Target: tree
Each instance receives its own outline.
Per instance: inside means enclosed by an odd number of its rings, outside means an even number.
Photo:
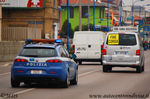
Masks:
[[[88,25],[86,24],[87,25],[82,25],[82,31],[88,31]],[[93,31],[93,24],[90,24],[90,31]],[[75,29],[75,31],[79,31],[79,26],[76,26]],[[95,31],[99,31],[97,28]]]
[[[63,25],[61,30],[60,35],[62,38],[66,38],[67,36],[67,21],[66,19]],[[72,28],[71,23],[69,23],[69,37],[72,38],[73,38],[73,36],[74,32]]]

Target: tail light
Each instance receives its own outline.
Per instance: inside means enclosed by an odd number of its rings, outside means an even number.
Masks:
[[[28,62],[28,60],[24,59],[15,59],[15,62]]]
[[[54,63],[62,63],[62,61],[60,60],[48,60],[45,62]]]
[[[101,51],[103,48],[103,43],[101,46]]]
[[[140,55],[140,50],[136,50],[136,55],[140,56],[138,55]]]
[[[73,47],[73,53],[75,53],[75,45],[71,46]]]
[[[17,71],[17,72],[21,73],[25,71]]]
[[[101,52],[102,57],[104,55],[106,55],[107,51],[106,49],[102,49]]]

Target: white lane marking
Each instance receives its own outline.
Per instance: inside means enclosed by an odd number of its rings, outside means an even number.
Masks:
[[[13,64],[11,63],[7,63],[1,66],[2,67],[7,67]]]
[[[16,95],[28,92],[34,90],[36,88],[29,88],[31,89],[27,89],[13,93],[14,94],[18,94]]]
[[[79,74],[79,77],[87,75],[98,71],[99,70],[94,70],[96,71],[92,71]]]
[[[5,73],[0,74],[0,76],[7,75],[11,73],[9,72]]]
[[[16,92],[17,93],[12,93],[14,94],[18,94],[16,95],[28,92],[33,90],[37,88],[31,88],[29,89],[28,89]],[[79,77],[87,75],[91,73],[97,72],[99,70],[95,70],[95,71],[86,72],[86,73],[79,74]]]
[[[9,63],[7,63],[2,66],[2,67],[6,67],[9,66]]]

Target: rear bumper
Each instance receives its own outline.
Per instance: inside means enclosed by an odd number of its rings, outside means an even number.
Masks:
[[[38,82],[41,81],[39,82],[48,81],[65,81],[67,73],[67,71],[62,67],[55,67],[51,68],[53,67],[46,68],[42,67],[44,68],[30,68],[32,67],[28,68],[25,68],[17,66],[18,67],[13,67],[11,71],[11,78],[14,79],[15,79],[21,82],[28,81]],[[32,75],[31,70],[42,70],[42,74],[33,74]],[[19,71],[24,71],[22,72],[17,72]],[[51,72],[55,72],[56,73],[51,73]]]
[[[132,67],[136,66],[140,66],[142,61],[141,61],[139,56],[131,56],[133,57],[129,56],[122,57],[120,56],[116,56],[106,55],[101,58],[103,58],[102,63],[103,61],[103,65],[119,66],[121,67],[125,66],[123,67],[131,67],[134,66]]]
[[[103,61],[103,65],[110,65],[114,67],[131,67],[140,66],[141,62],[140,64],[140,61],[132,62],[108,62],[104,60]]]
[[[30,77],[26,76],[15,76],[15,78],[12,78],[20,82],[35,82],[42,83],[40,82],[47,83],[52,83],[59,82],[64,81],[62,80],[57,77],[45,77],[47,76],[42,77],[38,77],[34,76],[36,77],[28,76]]]
[[[80,61],[93,62],[100,62],[101,60],[101,58],[97,58],[99,59],[73,59],[76,61]]]

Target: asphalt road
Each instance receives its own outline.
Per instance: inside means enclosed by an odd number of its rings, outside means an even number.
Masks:
[[[146,51],[145,52],[145,72],[141,73],[136,73],[134,68],[113,68],[113,71],[109,73],[103,73],[102,70],[102,66],[98,63],[87,63],[87,62],[82,65],[79,66],[79,81],[77,86],[71,86],[68,88],[60,88],[56,86],[52,85],[33,85],[31,89],[23,84],[18,88],[11,88],[10,83],[10,70],[12,62],[2,63],[0,63],[0,96],[4,99],[149,99],[148,97],[150,93],[150,50]]]

